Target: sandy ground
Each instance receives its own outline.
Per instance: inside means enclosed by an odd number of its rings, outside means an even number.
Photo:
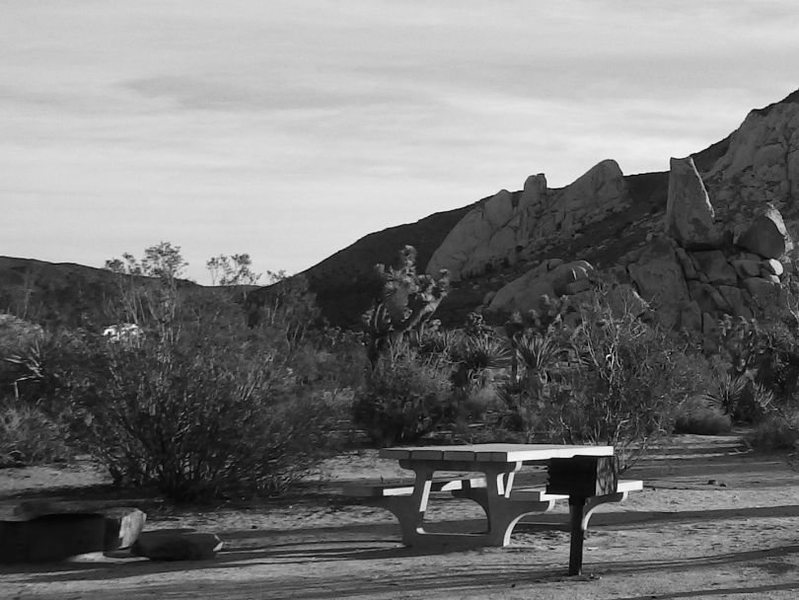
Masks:
[[[569,539],[565,526],[566,506],[517,526],[510,548],[404,549],[392,515],[380,509],[355,505],[335,494],[342,482],[377,477],[391,478],[406,475],[395,464],[377,459],[374,452],[355,453],[330,461],[323,472],[309,481],[302,496],[279,502],[219,507],[214,510],[174,510],[150,497],[128,499],[148,512],[147,529],[190,529],[218,534],[227,544],[214,561],[155,563],[142,559],[96,557],[63,564],[0,567],[0,599],[206,598],[221,599],[269,598],[326,599],[346,598],[559,599],[799,598],[799,474],[791,470],[784,456],[746,452],[737,437],[681,436],[624,476],[645,480],[646,490],[633,494],[625,503],[599,508],[586,541],[583,577],[566,577]],[[45,495],[67,497],[102,493],[103,476],[86,468],[0,469],[0,501],[7,503],[28,497]],[[442,529],[481,530],[481,510],[468,500],[433,499],[429,515]],[[541,471],[524,475],[528,482],[541,480]]]

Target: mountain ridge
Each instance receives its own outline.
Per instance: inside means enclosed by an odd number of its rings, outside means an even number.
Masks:
[[[467,313],[484,304],[487,297],[543,260],[554,258],[565,260],[585,259],[600,269],[609,269],[622,257],[644,246],[662,226],[668,193],[669,173],[664,171],[622,175],[625,199],[615,212],[590,214],[586,227],[574,222],[568,211],[559,217],[567,220],[568,235],[554,235],[544,243],[539,239],[530,239],[530,247],[516,259],[486,264],[484,273],[472,274],[454,285],[450,294],[441,305],[437,314],[447,324],[460,324]],[[456,209],[434,213],[415,222],[397,225],[369,234],[298,274],[307,279],[325,317],[333,326],[356,327],[381,285],[373,270],[376,263],[393,263],[401,248],[409,244],[417,249],[417,266],[422,272],[447,237],[472,211],[484,209],[497,195],[486,197]],[[51,319],[60,311],[71,314],[70,322],[80,321],[80,312],[91,312],[91,304],[106,302],[112,274],[103,269],[72,263],[52,263],[40,260],[1,256],[0,264],[0,310],[19,302],[21,290],[35,272],[42,281],[36,300]],[[745,135],[754,135],[744,130],[768,122],[772,128],[780,125],[780,114],[793,120],[799,112],[799,92],[798,88],[778,102],[750,110],[739,127],[724,138],[690,155],[703,178],[707,178],[711,195],[720,196],[722,211],[729,211],[758,197],[758,186],[763,182],[750,174],[743,191],[734,188],[725,171],[717,167],[726,156],[729,170],[743,168],[729,157],[734,145],[739,154],[745,151],[760,152]],[[769,198],[785,197],[784,208],[789,216],[799,216],[793,205],[793,187],[799,187],[789,172],[799,148],[799,133],[792,131],[786,135],[785,164],[787,187],[767,180]],[[505,192],[507,201],[515,208],[528,190]],[[271,285],[250,292],[254,299],[269,297]],[[565,188],[546,188],[543,195],[562,194]],[[797,136],[796,149],[793,145],[793,135]]]

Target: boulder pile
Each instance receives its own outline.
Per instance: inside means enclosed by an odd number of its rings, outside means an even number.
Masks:
[[[667,328],[682,328],[713,336],[723,315],[750,318],[762,315],[780,300],[782,277],[794,270],[791,258],[794,245],[779,211],[768,203],[735,238],[731,228],[717,222],[708,193],[692,159],[671,159],[667,210],[662,234],[653,236],[646,244],[625,256],[610,270],[629,291],[646,301],[654,310],[655,318]],[[575,296],[591,288],[592,265],[582,260],[568,262],[549,258],[486,299],[485,305],[489,311],[501,312],[525,311],[540,308],[543,296]]]
[[[666,235],[655,238],[643,248],[623,258],[619,273],[633,283],[641,296],[652,304],[661,323],[669,327],[699,331],[712,336],[720,317],[727,315],[749,319],[763,314],[780,300],[782,276],[793,271],[791,255],[794,245],[779,211],[772,205],[766,204],[735,239],[730,226],[725,228],[711,219],[714,211],[699,175],[690,159],[673,159],[669,190],[669,204],[665,226]]]

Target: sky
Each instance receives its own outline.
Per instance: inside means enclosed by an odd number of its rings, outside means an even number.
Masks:
[[[220,254],[250,253],[255,271],[301,272],[367,234],[469,204],[503,189],[518,190],[530,174],[545,173],[551,188],[566,185],[603,159],[615,158],[625,174],[667,170],[670,156],[685,156],[723,138],[740,125],[749,110],[780,100],[799,87],[799,7],[794,0],[725,0],[636,2],[620,0],[203,0],[0,0],[0,255],[103,266],[105,260],[167,241],[179,246],[189,264],[188,277],[210,284],[206,260]]]

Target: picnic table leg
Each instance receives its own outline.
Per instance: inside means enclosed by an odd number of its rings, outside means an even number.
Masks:
[[[392,511],[398,519],[400,524],[403,542],[407,546],[413,546],[418,537],[424,533],[424,527],[423,523],[426,510],[428,504],[434,470],[429,467],[419,467],[414,467],[415,475],[414,490],[410,498],[395,498]]]
[[[569,569],[568,574],[571,576],[580,575],[582,571],[583,552],[585,533],[585,521],[584,517],[586,501],[584,497],[570,495],[569,500],[570,522],[570,546]]]
[[[522,515],[517,505],[510,500],[511,493],[516,471],[520,470],[522,463],[518,462],[486,469],[486,491],[484,511],[486,512],[488,528],[487,535],[488,545],[502,547],[508,545],[513,527]],[[528,510],[534,510],[534,506],[530,506]]]

